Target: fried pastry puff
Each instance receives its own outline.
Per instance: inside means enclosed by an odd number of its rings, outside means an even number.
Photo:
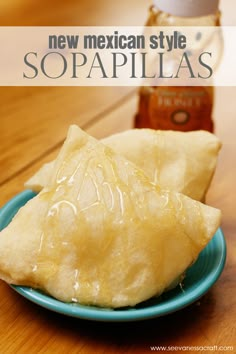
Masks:
[[[91,137],[76,126],[71,126],[66,140],[55,162],[49,183],[39,194],[22,207],[10,223],[0,234],[0,278],[9,283],[33,287],[39,289],[64,302],[77,302],[82,304],[113,308],[125,306],[133,306],[154,296],[158,296],[174,282],[197,258],[200,252],[211,239],[219,226],[221,215],[220,211],[193,200],[179,193],[163,190],[149,180],[142,170],[131,162],[115,152],[109,147]]]
[[[196,200],[203,201],[215,171],[217,159],[221,144],[218,138],[214,135],[205,131],[196,131],[187,133],[172,131],[157,131],[149,129],[132,129],[103,139],[102,142],[140,167],[151,180],[162,188],[180,192]],[[25,187],[37,192],[47,185],[53,170],[53,162],[46,164],[33,176],[26,182]]]

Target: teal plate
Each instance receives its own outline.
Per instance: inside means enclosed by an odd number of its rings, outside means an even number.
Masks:
[[[198,259],[192,267],[187,272],[183,287],[178,287],[173,290],[168,292],[157,298],[153,298],[134,307],[117,309],[114,310],[61,302],[37,290],[31,288],[19,286],[11,286],[15,291],[29,300],[45,308],[65,315],[89,320],[115,322],[144,320],[162,316],[172,313],[185,307],[196,301],[208,291],[217,280],[222,272],[224,267],[226,256],[226,246],[224,237],[221,229],[218,229],[212,240],[201,253]],[[0,212],[0,229],[6,227],[18,210],[21,207],[30,199],[36,195],[31,191],[27,190],[16,196],[3,207]]]

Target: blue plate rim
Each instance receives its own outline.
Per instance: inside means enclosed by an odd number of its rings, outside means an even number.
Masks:
[[[196,290],[186,296],[183,290],[183,297],[154,305],[144,308],[114,309],[116,310],[68,303],[64,303],[51,297],[50,295],[44,294],[37,290],[22,286],[10,285],[17,293],[34,303],[52,311],[65,315],[87,320],[115,322],[122,322],[144,320],[163,316],[180,310],[190,305],[204,295],[214,284],[218,279],[223,271],[226,259],[226,242],[221,228],[219,228],[210,242],[218,243],[221,253],[216,267],[207,275]],[[29,190],[25,190],[14,197],[0,209],[0,226],[3,219],[14,209],[18,210],[25,203],[37,194]]]

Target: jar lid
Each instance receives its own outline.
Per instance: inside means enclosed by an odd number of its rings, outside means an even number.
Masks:
[[[174,16],[185,17],[195,17],[204,16],[216,13],[219,7],[219,0],[153,0],[156,7],[162,11],[170,14]]]

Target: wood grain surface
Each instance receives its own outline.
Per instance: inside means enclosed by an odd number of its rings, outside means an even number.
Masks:
[[[223,146],[215,176],[207,197],[207,203],[221,209],[223,213],[222,227],[227,243],[227,261],[223,274],[210,291],[197,302],[181,311],[165,317],[143,322],[111,324],[94,322],[70,318],[46,310],[24,299],[3,282],[0,282],[0,354],[10,353],[54,353],[110,353],[149,353],[151,346],[233,346],[236,354],[236,241],[235,222],[236,200],[235,186],[236,174],[236,88],[216,88],[216,97],[214,117],[216,124],[216,133],[222,140]],[[132,127],[137,101],[137,94],[135,88],[103,87],[79,88],[61,87],[1,87],[0,92],[0,129],[1,133],[0,148],[0,207],[16,194],[23,190],[23,184],[44,162],[52,160],[56,156],[65,136],[69,123],[76,123],[93,135],[98,138]],[[19,25],[135,25],[144,24],[150,0],[124,0],[113,2],[106,0],[98,0],[94,2],[73,0],[65,1],[51,1],[9,0],[0,3],[0,26]],[[236,25],[236,5],[234,0],[222,0],[223,24]],[[230,352],[225,349],[221,351],[217,348],[219,353]],[[202,349],[201,353],[211,353]]]

